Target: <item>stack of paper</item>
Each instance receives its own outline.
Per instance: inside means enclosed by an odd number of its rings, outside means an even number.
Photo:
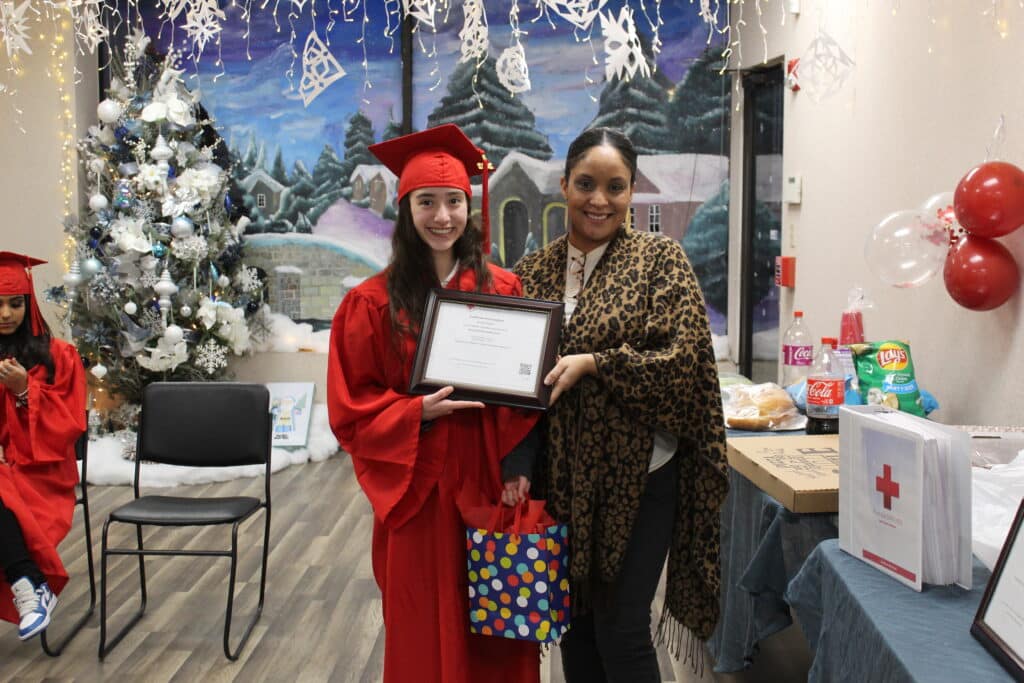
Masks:
[[[840,547],[918,591],[923,583],[942,585],[956,583],[970,589],[971,579],[971,481],[969,436],[962,431],[881,406],[844,406],[840,412]]]

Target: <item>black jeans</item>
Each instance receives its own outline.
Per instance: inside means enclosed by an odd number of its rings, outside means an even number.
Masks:
[[[45,580],[34,561],[30,557],[20,526],[14,514],[0,501],[0,566],[4,571],[7,582],[11,584],[23,577],[27,577],[37,586]]]
[[[580,616],[573,614],[571,627],[562,638],[561,649],[564,676],[568,683],[626,682],[631,683],[659,682],[661,678],[651,634],[651,607],[669,547],[676,503],[678,496],[678,454],[670,462],[649,475],[611,602],[603,601],[597,595],[591,612]]]

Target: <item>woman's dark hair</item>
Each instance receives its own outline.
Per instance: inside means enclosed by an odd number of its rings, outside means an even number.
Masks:
[[[566,156],[564,175],[567,180],[569,178],[572,170],[589,150],[595,147],[606,145],[611,146],[617,150],[630,171],[630,185],[635,184],[637,171],[637,153],[628,137],[619,131],[608,127],[594,127],[584,131],[570,144]]]
[[[47,382],[52,384],[54,377],[54,364],[50,349],[51,332],[47,322],[42,321],[43,329],[40,335],[33,335],[31,329],[31,295],[25,293],[24,300],[25,316],[17,329],[11,335],[0,335],[0,357],[14,357],[26,370],[30,370],[37,365],[43,365],[47,372]]]
[[[436,273],[430,250],[416,231],[412,217],[410,193],[401,199],[392,240],[392,252],[387,275],[387,287],[392,325],[396,344],[401,334],[416,334],[422,321],[428,290],[441,286]],[[489,288],[491,278],[482,249],[481,232],[474,220],[470,218],[463,233],[453,246],[455,259],[463,267],[470,267],[475,272],[476,292]]]

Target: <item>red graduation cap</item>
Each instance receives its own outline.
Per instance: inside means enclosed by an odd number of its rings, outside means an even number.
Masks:
[[[33,336],[41,335],[45,327],[38,305],[31,274],[31,267],[47,263],[47,261],[21,254],[5,251],[0,251],[0,296],[30,295],[30,317]]]
[[[482,174],[482,200],[481,204],[483,245],[484,253],[490,253],[489,209],[488,204],[488,173],[491,167],[483,150],[477,147],[457,125],[450,123],[371,145],[367,148],[388,168],[399,177],[398,196],[399,201],[411,191],[426,187],[450,187],[462,190],[471,198],[470,177]]]

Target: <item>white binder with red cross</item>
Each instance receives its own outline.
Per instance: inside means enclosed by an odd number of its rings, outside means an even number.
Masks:
[[[840,548],[919,592],[923,583],[942,585],[954,583],[971,588],[971,480],[968,433],[882,406],[844,406],[840,412],[840,483],[839,522]]]

